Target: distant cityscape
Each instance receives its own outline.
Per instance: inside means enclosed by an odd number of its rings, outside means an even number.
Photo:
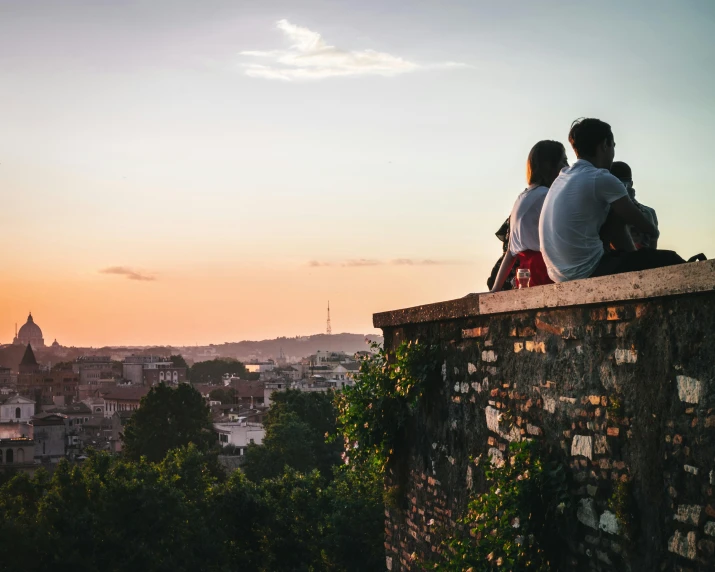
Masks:
[[[30,472],[41,466],[51,469],[63,458],[81,463],[88,448],[116,453],[121,452],[123,427],[153,386],[163,383],[173,387],[189,382],[203,396],[210,409],[217,441],[229,454],[223,456],[227,466],[238,466],[249,444],[261,444],[264,436],[263,421],[274,393],[290,389],[308,392],[324,392],[352,385],[359,374],[361,359],[371,354],[371,342],[382,343],[381,336],[342,333],[332,335],[329,320],[326,334],[257,341],[230,342],[209,346],[115,347],[91,348],[64,347],[55,336],[51,344],[46,344],[42,329],[30,312],[25,323],[16,331],[12,342],[0,346],[0,465]]]

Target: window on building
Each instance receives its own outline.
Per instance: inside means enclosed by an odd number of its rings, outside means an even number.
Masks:
[[[13,463],[14,461],[13,449],[8,449],[6,453],[6,463]]]
[[[1,448],[0,450],[0,463],[4,462],[3,461],[3,453]]]
[[[22,408],[18,407],[15,410],[15,418],[20,419],[22,415],[21,414],[21,409]]]

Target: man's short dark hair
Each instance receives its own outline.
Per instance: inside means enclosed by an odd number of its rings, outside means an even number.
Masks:
[[[582,118],[573,122],[569,134],[569,141],[578,157],[596,155],[598,146],[605,140],[611,145],[614,140],[613,134],[610,125],[598,119],[592,118]]]
[[[611,167],[611,173],[619,179],[623,181],[632,181],[632,171],[630,167],[627,163],[619,161],[614,161]]]

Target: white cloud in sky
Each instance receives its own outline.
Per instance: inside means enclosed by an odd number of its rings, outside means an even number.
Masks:
[[[344,50],[327,44],[320,34],[282,19],[275,24],[291,43],[288,50],[256,51],[242,51],[240,55],[265,59],[269,64],[248,63],[244,65],[246,74],[252,77],[289,81],[365,75],[393,76],[435,66],[424,66],[397,56],[369,49],[361,50]],[[447,62],[435,67],[463,67],[463,63]]]

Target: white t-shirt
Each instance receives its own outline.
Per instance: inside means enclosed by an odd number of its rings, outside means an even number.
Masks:
[[[509,251],[514,256],[521,252],[528,250],[540,251],[539,228],[539,220],[543,204],[549,190],[546,186],[532,185],[520,193],[513,207],[510,217],[510,236]]]
[[[550,277],[555,283],[590,277],[605,251],[599,233],[608,215],[611,203],[629,195],[623,183],[605,169],[599,169],[586,160],[579,159],[570,167],[563,169],[552,185],[542,207],[539,229],[541,252]]]

